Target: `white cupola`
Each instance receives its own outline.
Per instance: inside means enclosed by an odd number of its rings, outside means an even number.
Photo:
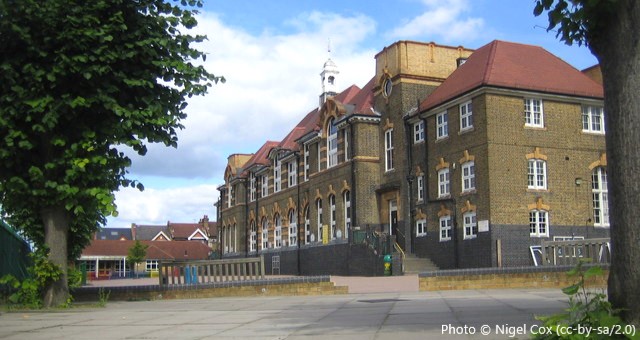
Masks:
[[[320,100],[319,104],[321,107],[329,96],[335,96],[337,93],[337,77],[339,73],[338,68],[334,61],[329,57],[324,64],[322,72],[320,73],[322,84],[322,92],[320,96]],[[331,52],[330,47],[328,52]]]

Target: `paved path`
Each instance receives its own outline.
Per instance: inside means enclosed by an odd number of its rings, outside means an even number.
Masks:
[[[566,299],[559,289],[515,289],[511,290],[484,290],[359,294],[320,296],[229,298],[127,302],[109,302],[105,308],[93,307],[81,307],[51,312],[0,313],[0,339],[48,339],[257,339],[396,339],[509,339],[511,334],[520,339],[529,338],[535,315],[554,313],[566,307]],[[516,327],[522,327],[526,334],[516,334]],[[483,336],[480,331],[489,329],[490,335]],[[474,335],[463,334],[474,331]]]

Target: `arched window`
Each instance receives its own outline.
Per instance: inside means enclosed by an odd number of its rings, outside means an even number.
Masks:
[[[293,246],[297,245],[297,237],[298,231],[297,224],[296,213],[295,209],[291,209],[289,212],[289,228],[288,232],[289,236],[289,240],[288,244],[289,246]]]
[[[317,242],[322,242],[323,235],[322,214],[322,201],[323,200],[319,199],[316,201],[317,215],[317,225],[316,223],[317,229]]]
[[[351,227],[351,202],[350,191],[346,191],[343,193],[344,213],[344,238],[348,238],[349,236],[350,231]]]
[[[269,237],[268,232],[268,221],[266,217],[263,217],[262,222],[262,231],[261,235],[262,237],[261,242],[262,248],[260,249],[264,250],[268,249],[269,245],[268,238]]]
[[[257,228],[255,220],[251,220],[250,225],[250,251],[254,253],[257,249]]]
[[[228,246],[228,239],[227,241],[228,234],[227,227],[223,225],[221,229],[222,248],[222,252],[226,254],[229,251]]]
[[[236,250],[236,243],[237,237],[236,232],[237,228],[235,222],[231,228],[230,235],[230,252],[235,252]]]
[[[275,227],[274,230],[274,248],[280,248],[282,245],[282,223],[280,214],[276,214],[274,218]]]
[[[608,198],[607,177],[606,169],[603,167],[598,167],[593,169],[592,176],[592,195],[594,219],[594,226],[606,227],[610,227],[609,216]]]
[[[329,196],[330,212],[330,219],[331,217],[330,224],[330,235],[331,239],[335,239],[336,237],[336,203],[334,194]]]
[[[309,206],[307,205],[304,211],[304,221],[305,239],[305,243],[308,244],[311,242],[311,234],[310,217]]]
[[[327,136],[327,151],[328,163],[327,167],[329,168],[334,166],[338,164],[338,148],[337,127],[335,124],[335,120],[333,117],[329,122],[327,128],[328,133]]]

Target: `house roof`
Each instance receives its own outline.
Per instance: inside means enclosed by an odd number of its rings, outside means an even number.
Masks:
[[[201,242],[183,241],[140,241],[143,245],[148,245],[146,259],[172,260],[201,259],[207,259],[211,250],[207,245]],[[125,257],[128,255],[128,251],[135,243],[135,241],[129,240],[122,241],[112,240],[93,240],[83,251],[81,257],[100,257],[98,256],[111,257],[118,256]]]
[[[132,232],[130,228],[101,228],[95,235],[95,239],[104,240],[122,240],[120,239],[132,240]]]
[[[168,229],[166,225],[134,225],[135,229],[136,239],[139,240],[152,240],[161,232],[168,236],[170,235]]]
[[[270,163],[268,156],[271,149],[277,146],[280,143],[273,141],[266,141],[260,148],[257,152],[253,154],[251,158],[244,164],[243,169],[247,169],[252,166],[257,165],[269,165]],[[246,176],[247,175],[246,170],[241,175]]]
[[[352,104],[355,106],[354,113],[361,114],[373,114],[373,89],[376,84],[375,77],[372,77],[369,81],[353,98],[349,99],[346,103]]]
[[[420,105],[420,111],[428,110],[457,97],[483,86],[491,86],[505,88],[536,91],[546,93],[586,97],[603,98],[603,88],[577,69],[541,47],[516,43],[495,40],[490,43],[478,49],[436,89]]]
[[[187,240],[194,235],[194,233],[198,232],[202,233],[204,237],[207,237],[206,233],[209,232],[201,228],[203,226],[198,223],[173,223],[169,222],[169,226],[171,234],[173,240],[178,239],[182,239]]]
[[[293,151],[298,151],[300,147],[297,141],[302,137],[314,131],[320,131],[320,110],[315,108],[304,116],[304,117],[280,142],[268,141],[242,165],[243,170],[239,177],[248,177],[247,170],[255,165],[271,165],[268,158],[270,151],[276,148]],[[373,88],[375,85],[375,77],[368,82],[366,86],[362,89],[355,85],[352,85],[333,97],[333,100],[346,104],[350,104],[355,108],[353,113],[368,114],[372,114],[373,92]]]

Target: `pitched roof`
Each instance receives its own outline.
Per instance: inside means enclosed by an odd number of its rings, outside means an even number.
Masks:
[[[146,257],[147,259],[174,260],[197,259],[207,259],[211,250],[207,245],[201,242],[193,241],[139,241],[143,244],[148,246]],[[126,257],[130,248],[135,244],[135,241],[129,240],[122,241],[110,240],[93,240],[83,251],[81,257],[116,256]]]
[[[166,225],[134,225],[135,229],[136,239],[139,240],[151,240],[159,234],[160,232],[164,232],[167,236],[170,235]]]
[[[467,61],[457,69],[430,95],[421,103],[420,110],[425,111],[482,86],[487,86],[536,91],[547,93],[586,97],[603,98],[603,88],[578,70],[541,47],[516,43],[495,40],[480,48],[470,55]]]
[[[101,228],[95,235],[95,239],[106,240],[119,240],[121,239],[132,240],[132,233],[131,229],[125,228]]]
[[[202,225],[198,223],[173,223],[169,222],[169,227],[171,232],[171,236],[173,240],[178,239],[188,240],[197,230],[204,234],[208,232],[201,229]]]
[[[373,89],[376,83],[375,80],[375,75],[369,81],[353,98],[346,102],[355,106],[354,113],[361,114],[374,114],[373,110]]]
[[[268,155],[270,150],[274,147],[278,146],[279,142],[273,141],[266,141],[260,148],[257,152],[253,154],[251,158],[243,165],[243,169],[245,170],[252,166],[257,165],[269,165],[270,163],[268,159]],[[246,175],[245,171],[241,174]]]

